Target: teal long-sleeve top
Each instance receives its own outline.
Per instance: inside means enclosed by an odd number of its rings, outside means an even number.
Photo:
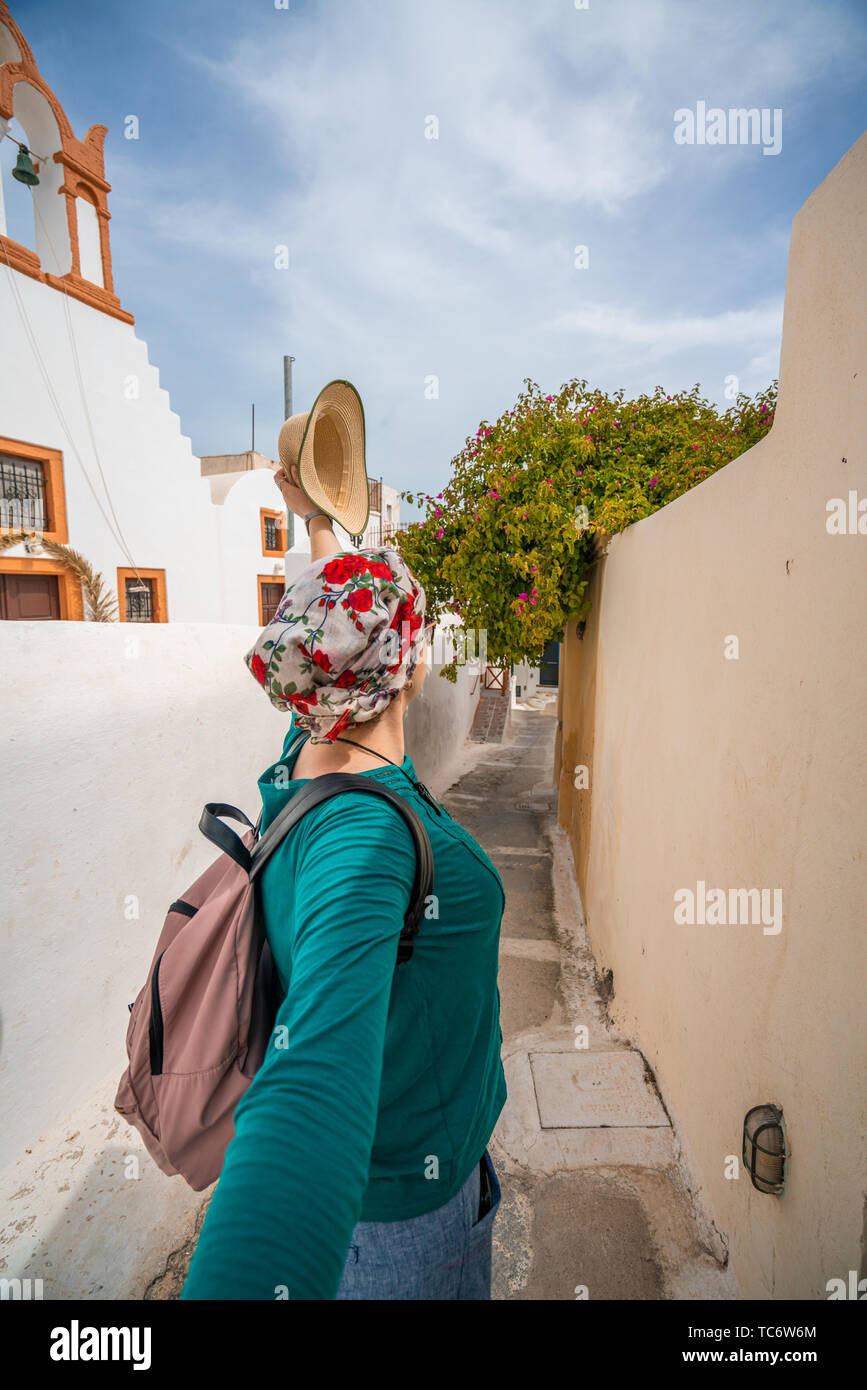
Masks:
[[[396,967],[397,946],[414,879],[416,856],[413,838],[397,809],[362,793],[343,793],[309,812],[276,850],[259,877],[264,925],[285,994],[266,1058],[235,1110],[235,1128],[181,1296],[188,1299],[335,1299],[356,1221],[400,1221],[430,1212],[451,1200],[479,1163],[506,1099],[497,978],[499,935],[505,895],[499,873],[478,843],[440,807],[432,805],[419,793],[413,764],[407,755],[400,767],[383,764],[359,775],[384,782],[411,803],[428,831],[434,858],[434,889],[408,962]],[[264,830],[307,779],[292,779],[292,766],[302,739],[292,724],[280,759],[260,777]]]

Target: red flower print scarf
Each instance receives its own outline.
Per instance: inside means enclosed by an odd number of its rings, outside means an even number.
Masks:
[[[383,711],[411,677],[423,649],[423,617],[427,598],[396,550],[388,546],[373,550],[344,553],[310,565],[285,592],[274,616],[244,660],[277,709],[294,711],[296,726],[310,731],[312,742],[331,742],[348,726],[368,721]]]

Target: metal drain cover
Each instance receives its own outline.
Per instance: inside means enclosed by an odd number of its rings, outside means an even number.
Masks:
[[[541,1127],[545,1129],[668,1127],[669,1121],[658,1098],[646,1081],[643,1057],[638,1052],[631,1050],[608,1052],[534,1052],[530,1057]]]

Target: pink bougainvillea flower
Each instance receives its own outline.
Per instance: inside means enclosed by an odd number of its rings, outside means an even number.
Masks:
[[[444,532],[442,528],[440,528],[437,533],[437,538],[442,538],[444,534]]]

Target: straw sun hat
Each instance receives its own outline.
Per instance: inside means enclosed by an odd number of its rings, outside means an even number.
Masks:
[[[279,460],[287,476],[291,478],[290,466],[296,465],[301,488],[314,504],[336,521],[352,536],[364,533],[369,514],[369,496],[366,470],[364,413],[359,393],[349,381],[336,380],[327,384],[319,393],[310,411],[293,415],[281,427],[278,442]]]

